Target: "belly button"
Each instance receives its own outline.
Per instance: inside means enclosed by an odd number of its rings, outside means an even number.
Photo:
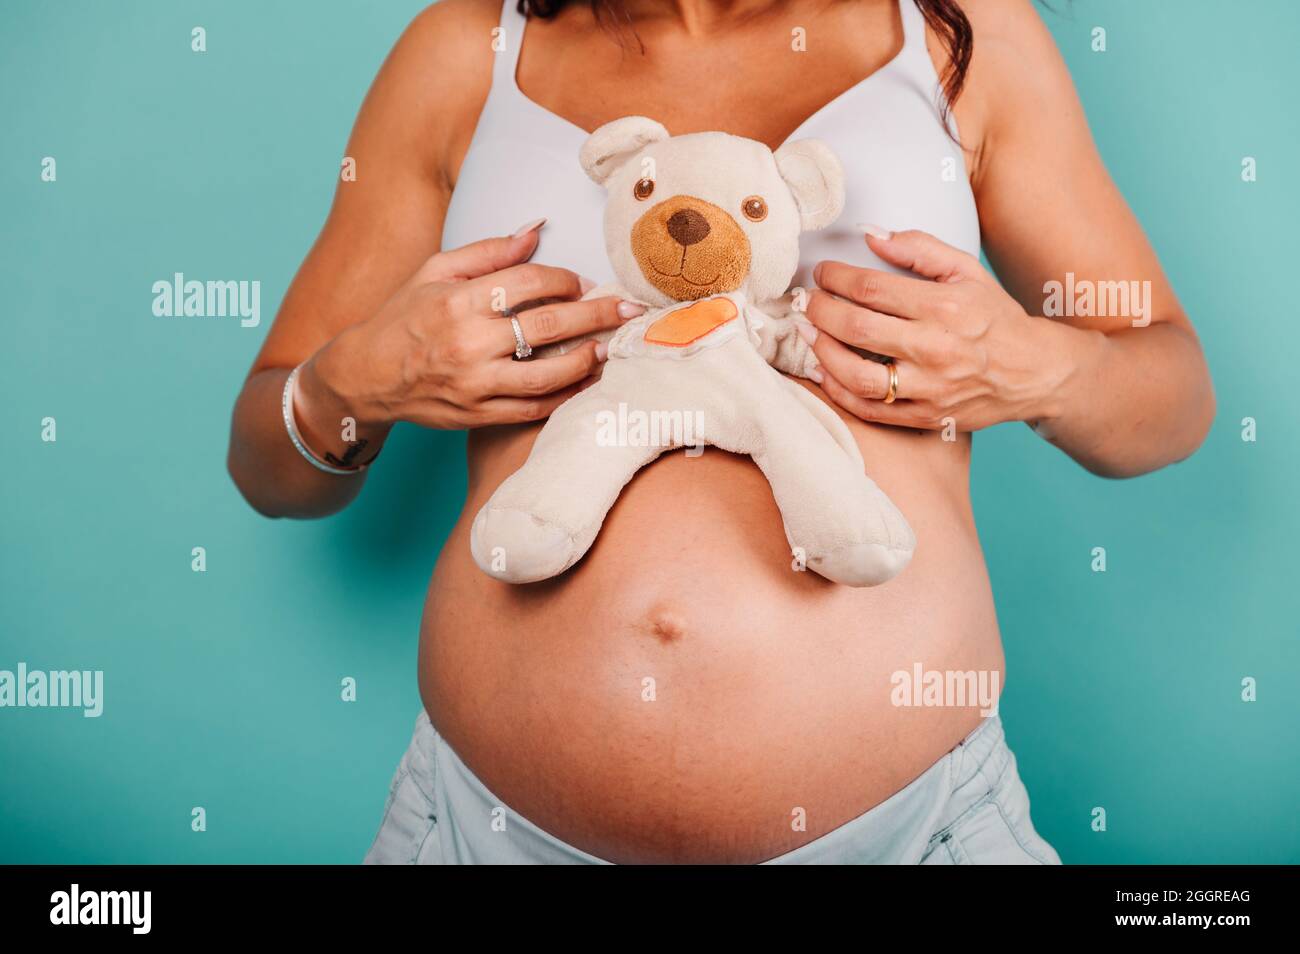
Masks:
[[[649,615],[648,628],[651,635],[662,643],[672,643],[677,641],[685,635],[686,629],[685,621],[679,613],[669,610],[655,610]]]

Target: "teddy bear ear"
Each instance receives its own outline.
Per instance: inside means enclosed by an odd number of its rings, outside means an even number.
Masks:
[[[580,161],[583,168],[592,180],[601,185],[628,159],[648,144],[668,139],[669,135],[665,127],[657,121],[641,116],[631,116],[612,121],[596,129],[583,144],[580,153]]]
[[[779,172],[792,193],[799,211],[802,231],[821,229],[831,224],[841,213],[844,203],[844,175],[841,163],[830,147],[820,140],[808,139],[788,143],[780,147],[774,155]]]

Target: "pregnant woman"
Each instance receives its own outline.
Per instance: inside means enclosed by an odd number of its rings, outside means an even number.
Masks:
[[[968,494],[972,432],[1019,420],[1095,474],[1136,476],[1187,457],[1204,438],[1214,413],[1211,385],[1195,334],[1145,237],[1099,159],[1067,72],[1029,0],[528,0],[443,0],[417,17],[381,68],[347,147],[358,176],[341,183],[328,222],[293,283],[235,407],[229,469],[248,502],[267,516],[319,517],[349,504],[395,422],[468,429],[468,498],[433,573],[420,634],[419,683],[424,706],[367,860],[378,862],[714,862],[1057,863],[1056,853],[1032,828],[1028,798],[990,700],[942,698],[943,705],[901,705],[893,673],[970,673],[992,688],[1004,684],[999,628]],[[852,589],[794,569],[770,486],[752,461],[717,450],[663,455],[625,487],[588,555],[570,571],[545,583],[511,586],[483,574],[470,558],[469,525],[488,497],[525,459],[547,415],[601,373],[604,347],[590,340],[560,356],[515,360],[516,334],[498,304],[548,303],[519,311],[519,332],[531,348],[617,327],[641,308],[612,298],[576,300],[612,276],[600,236],[604,193],[581,172],[577,153],[590,130],[625,115],[653,116],[673,134],[720,129],[776,148],[790,139],[821,138],[843,161],[848,203],[836,227],[805,237],[800,273],[820,374],[800,383],[847,422],[873,478],[908,517],[918,540],[912,564],[884,586]],[[1050,282],[1105,289],[1149,282],[1149,297],[1098,296],[1089,315],[1065,318],[1045,303]],[[863,359],[856,348],[891,357],[890,364]],[[998,279],[978,262],[982,246]]]

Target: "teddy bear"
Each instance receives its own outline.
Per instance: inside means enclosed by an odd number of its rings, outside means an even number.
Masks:
[[[564,572],[584,556],[621,491],[639,469],[672,448],[697,453],[706,444],[751,457],[770,483],[797,569],[807,568],[836,583],[862,587],[885,583],[908,565],[916,537],[902,513],[868,476],[852,433],[834,410],[783,373],[808,378],[818,361],[795,326],[805,318],[789,305],[788,287],[798,266],[800,232],[824,228],[838,218],[844,202],[843,168],[829,147],[816,139],[790,142],[773,151],[762,143],[718,131],[671,136],[663,125],[647,117],[626,117],[601,126],[583,143],[579,158],[584,171],[607,191],[603,236],[617,282],[590,290],[585,298],[614,295],[643,304],[648,309],[607,336],[607,358],[599,380],[552,411],[524,464],[500,485],[476,516],[471,528],[471,551],[478,566],[492,577],[517,584],[543,580]]]

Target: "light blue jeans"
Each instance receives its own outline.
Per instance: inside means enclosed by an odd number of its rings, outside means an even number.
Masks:
[[[773,864],[1060,864],[1056,851],[1034,831],[1029,812],[1029,800],[997,715],[985,719],[967,738],[899,792],[863,814],[815,840],[764,863]],[[393,778],[380,829],[365,859],[365,864],[605,864],[603,860],[559,840],[505,806],[475,776],[433,728],[425,712],[417,719],[413,738]]]

